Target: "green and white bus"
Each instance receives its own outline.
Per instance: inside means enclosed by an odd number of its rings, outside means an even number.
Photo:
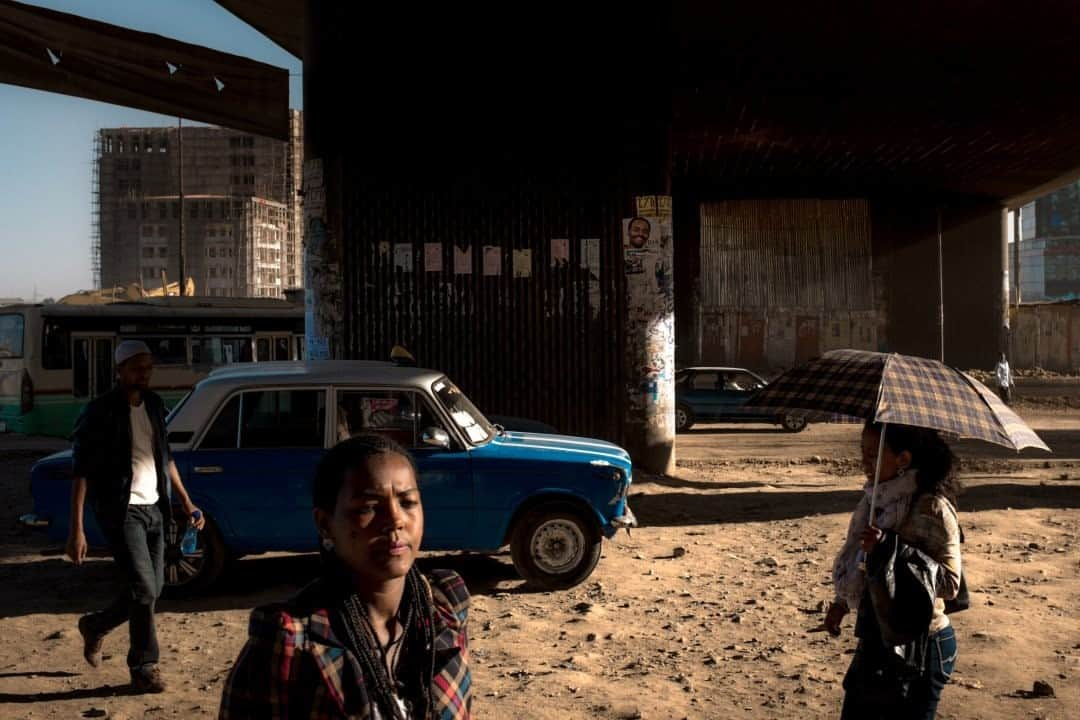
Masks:
[[[156,357],[152,386],[170,408],[215,367],[231,363],[302,359],[304,324],[303,308],[283,300],[172,297],[94,305],[49,304],[0,306],[0,431],[67,437],[80,410],[91,399],[111,389],[115,380],[113,356],[116,343],[130,338],[146,341]]]

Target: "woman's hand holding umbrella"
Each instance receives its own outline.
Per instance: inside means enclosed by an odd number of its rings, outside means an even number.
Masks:
[[[869,554],[873,549],[884,537],[884,531],[871,525],[863,530],[860,537],[860,544],[864,553]]]

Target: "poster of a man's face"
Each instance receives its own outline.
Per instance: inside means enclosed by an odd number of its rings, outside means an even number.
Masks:
[[[642,217],[635,217],[630,220],[628,227],[627,234],[628,249],[641,250],[645,248],[648,242],[651,231],[651,225],[649,221]]]

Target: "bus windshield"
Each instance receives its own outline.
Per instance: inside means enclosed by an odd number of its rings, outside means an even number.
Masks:
[[[25,321],[21,314],[0,314],[0,358],[21,358],[23,354],[24,331]]]

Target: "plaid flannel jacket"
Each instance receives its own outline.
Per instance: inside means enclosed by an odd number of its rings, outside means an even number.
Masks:
[[[945,612],[945,601],[957,597],[962,567],[959,524],[956,511],[946,498],[929,494],[920,494],[898,531],[901,539],[925,552],[939,563],[938,596],[934,605],[934,613],[929,627],[930,633],[938,632],[950,624]]]
[[[325,593],[318,580],[290,601],[256,608],[250,618],[249,637],[225,683],[219,716],[220,720],[310,718],[348,718],[352,720],[372,720],[361,664],[332,631]],[[433,718],[440,720],[468,720],[471,716],[471,675],[468,667],[467,626],[469,594],[462,578],[452,571],[436,570],[426,579],[433,598],[435,648],[434,677],[431,688]]]

